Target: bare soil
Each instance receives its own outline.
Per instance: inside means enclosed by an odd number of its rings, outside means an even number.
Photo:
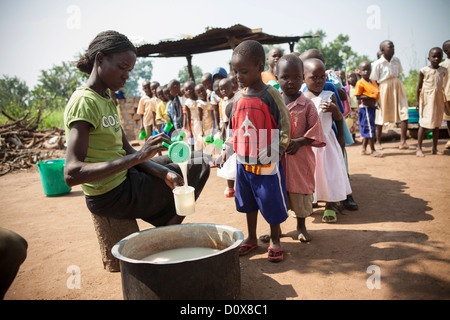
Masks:
[[[296,220],[290,216],[282,226],[282,231],[288,235],[281,240],[286,253],[282,263],[270,263],[267,258],[267,244],[261,242],[258,249],[241,258],[241,300],[269,299],[286,300],[325,299],[450,299],[450,216],[448,211],[450,200],[450,150],[446,150],[444,156],[430,155],[431,141],[424,142],[425,158],[416,158],[414,149],[398,150],[398,141],[384,143],[383,159],[360,155],[360,144],[347,148],[353,195],[359,206],[359,211],[347,211],[339,215],[337,224],[323,224],[321,219],[324,208],[320,206],[306,222],[313,240],[309,243],[301,243],[295,239]],[[91,217],[86,207],[81,187],[74,187],[68,196],[48,198],[43,193],[39,173],[36,167],[29,170],[0,177],[0,225],[21,234],[28,242],[28,255],[6,296],[5,300],[118,300],[122,299],[121,273],[109,273],[103,269],[99,248]],[[224,198],[226,181],[216,176],[216,169],[212,169],[210,178],[197,204],[195,214],[186,218],[184,223],[212,223],[233,226],[247,234],[245,215],[235,211],[234,199]],[[71,289],[68,283],[70,266],[79,266],[81,273],[81,289]],[[268,225],[260,215],[258,222],[259,235],[268,232]],[[373,288],[375,272],[379,272],[379,289]],[[139,220],[140,230],[152,228],[149,224]],[[414,148],[417,141],[409,138],[408,143]],[[442,140],[438,146],[442,151],[446,140]]]

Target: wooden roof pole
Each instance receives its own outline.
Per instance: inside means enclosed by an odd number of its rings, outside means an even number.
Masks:
[[[187,66],[190,80],[194,82],[195,84],[195,78],[193,73],[192,64],[192,55],[188,55],[186,56],[187,62]]]

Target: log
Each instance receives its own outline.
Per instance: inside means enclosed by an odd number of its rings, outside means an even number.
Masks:
[[[119,260],[112,255],[111,250],[114,245],[121,240],[131,234],[139,231],[139,228],[135,219],[118,219],[101,216],[91,213],[94,224],[94,226],[99,244],[103,263],[105,269],[110,272],[116,272],[120,271],[120,267]]]

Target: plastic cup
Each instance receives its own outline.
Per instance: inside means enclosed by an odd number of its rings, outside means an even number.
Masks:
[[[218,139],[214,140],[214,145],[221,150],[223,149],[223,142],[225,142],[221,139]]]
[[[178,135],[173,136],[171,139],[173,142],[183,141],[186,137],[186,133],[184,131],[180,131]]]
[[[166,125],[165,125],[163,130],[166,134],[170,133],[171,129],[172,131],[173,125],[173,124],[169,122],[167,122]]]
[[[208,144],[210,144],[214,142],[214,137],[213,135],[209,135],[205,137],[205,142]]]
[[[139,136],[139,139],[142,140],[146,138],[147,136],[147,134],[145,130],[142,130]]]
[[[182,186],[180,187],[176,187],[173,191],[175,204],[177,215],[182,216],[186,216],[195,213],[195,196],[194,194],[195,188],[191,186]]]

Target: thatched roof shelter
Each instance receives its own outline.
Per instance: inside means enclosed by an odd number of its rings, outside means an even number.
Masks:
[[[261,28],[257,29],[251,29],[239,24],[226,28],[216,28],[208,27],[204,33],[192,37],[188,36],[179,40],[163,40],[156,44],[145,44],[137,47],[137,57],[187,57],[189,76],[193,79],[192,65],[191,63],[193,54],[204,53],[232,49],[245,40],[255,40],[263,44],[276,44],[289,43],[290,51],[293,52],[295,43],[302,38],[309,38],[315,36],[285,36],[281,37],[263,33]]]

